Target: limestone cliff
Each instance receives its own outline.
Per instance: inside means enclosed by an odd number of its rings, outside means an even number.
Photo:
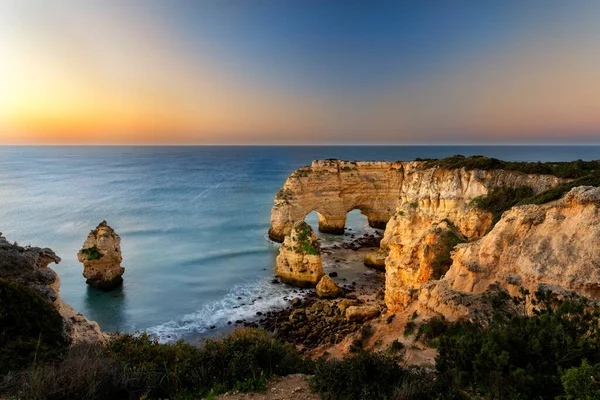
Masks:
[[[493,226],[493,214],[472,205],[473,200],[486,195],[495,188],[512,188],[529,187],[533,193],[539,193],[556,186],[565,181],[551,175],[528,174],[520,172],[498,169],[481,170],[461,168],[451,169],[434,166],[424,161],[402,162],[350,162],[338,160],[313,161],[312,166],[299,169],[288,178],[276,197],[271,216],[270,238],[281,241],[293,224],[304,219],[309,212],[316,210],[319,216],[319,229],[326,232],[343,233],[347,211],[358,209],[367,216],[371,226],[386,228],[379,252],[368,254],[366,265],[386,269],[386,303],[392,311],[401,309],[409,302],[410,293],[420,285],[444,274],[450,263],[450,253],[453,247],[446,243],[452,235],[454,241],[470,241],[484,236]],[[446,260],[440,267],[439,260]]]
[[[271,216],[270,238],[281,243],[295,222],[303,221],[306,215],[314,210],[319,214],[319,231],[333,233],[343,233],[347,212],[358,209],[367,216],[370,226],[383,229],[396,209],[403,178],[403,170],[402,163],[390,162],[352,162],[337,160],[319,160],[313,162],[311,166],[301,168],[288,177],[283,187],[276,196]]]
[[[294,225],[281,246],[279,254],[276,260],[276,264],[275,273],[283,282],[298,286],[307,287],[315,287],[324,275],[324,273],[318,240],[309,224],[301,220]]]
[[[454,291],[482,293],[492,284],[497,283],[514,295],[518,294],[519,287],[524,287],[534,293],[540,285],[553,286],[591,298],[600,298],[600,187],[576,187],[561,199],[544,205],[531,205],[515,207],[506,212],[492,230],[481,240],[458,246],[453,256],[453,263],[444,279]]]
[[[520,172],[500,170],[479,170],[427,168],[420,161],[404,164],[405,176],[397,210],[387,225],[381,244],[381,257],[385,255],[386,283],[386,303],[393,312],[405,307],[409,299],[408,293],[423,283],[435,277],[427,272],[431,270],[430,262],[436,259],[449,259],[453,246],[443,245],[449,239],[448,232],[453,231],[456,238],[462,236],[461,241],[469,241],[482,237],[491,229],[493,222],[493,215],[476,207],[472,203],[475,198],[486,195],[494,188],[509,188],[530,187],[534,193],[545,191],[561,183],[561,179],[548,175],[525,174]],[[446,224],[446,234],[437,233],[440,223]],[[437,275],[442,274],[446,271],[441,270]]]
[[[61,260],[53,251],[47,248],[29,247],[22,247],[15,243],[9,243],[0,233],[0,278],[5,278],[29,287],[35,290],[46,300],[54,306],[62,317],[64,322],[65,334],[73,344],[82,342],[93,343],[106,340],[107,336],[101,332],[97,323],[86,319],[82,314],[76,312],[67,304],[61,300],[59,295],[60,281],[55,271],[47,266],[51,263],[58,264]]]
[[[393,241],[395,229],[387,223],[401,205],[411,205],[430,215],[429,219],[438,219],[449,218],[468,238],[480,236],[489,230],[492,220],[479,222],[481,215],[464,215],[462,207],[478,196],[486,195],[490,189],[497,187],[510,187],[531,186],[536,193],[554,186],[561,182],[559,178],[549,175],[526,174],[514,171],[498,170],[487,170],[445,169],[437,167],[428,168],[424,161],[402,162],[352,162],[332,159],[314,161],[310,167],[300,168],[288,177],[275,199],[271,215],[270,238],[281,243],[295,222],[302,221],[308,213],[316,210],[319,216],[319,231],[343,234],[347,212],[358,208],[367,217],[371,226],[388,230],[387,241]]]
[[[111,289],[121,284],[123,280],[122,276],[124,272],[124,268],[120,265],[122,261],[122,257],[120,245],[120,238],[108,224],[104,220],[92,231],[91,231],[78,254],[78,260],[84,264],[84,269],[83,276],[87,279],[86,284],[103,289]]]

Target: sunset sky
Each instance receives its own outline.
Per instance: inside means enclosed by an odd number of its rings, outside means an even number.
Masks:
[[[169,144],[285,144],[550,143],[600,143],[600,0],[405,1],[249,0],[0,0],[0,144],[116,144],[120,143]]]

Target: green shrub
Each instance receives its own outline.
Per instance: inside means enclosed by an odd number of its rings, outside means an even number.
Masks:
[[[339,360],[325,361],[321,360],[316,363],[314,376],[310,381],[311,388],[321,394],[324,400],[379,399],[388,399],[405,373],[398,364],[398,360],[392,357],[385,356],[379,353],[370,353],[362,352],[357,355]]]
[[[303,252],[307,254],[316,255],[320,253],[320,247],[318,241],[311,241],[311,235],[312,229],[309,224],[303,221],[303,222],[296,226],[297,240],[298,244],[294,250],[298,253],[302,253]]]
[[[404,348],[404,346],[398,339],[394,339],[390,344],[388,348],[388,352],[391,354],[396,354],[403,350]]]
[[[39,362],[58,355],[65,351],[68,342],[64,332],[63,320],[53,305],[32,289],[18,283],[4,279],[0,279],[0,374],[4,374],[9,371],[18,369],[35,361]]]
[[[254,329],[244,329],[235,331],[225,338],[204,340],[198,347],[180,341],[175,344],[162,344],[150,338],[147,334],[133,335],[123,335],[115,338],[105,345],[77,346],[71,348],[65,357],[43,365],[35,366],[5,378],[1,388],[3,392],[20,398],[35,399],[141,399],[193,399],[208,395],[214,396],[229,390],[254,391],[264,390],[267,379],[274,375],[285,375],[298,372],[307,373],[312,371],[312,362],[303,359],[293,345],[283,343],[270,337],[266,332]]]
[[[565,395],[560,397],[561,399],[568,400],[595,400],[600,399],[600,363],[591,365],[584,359],[579,367],[573,367],[564,371],[561,377],[561,380]]]
[[[534,192],[532,188],[527,186],[522,186],[517,188],[501,187],[494,188],[489,192],[487,196],[478,197],[473,200],[472,204],[481,209],[492,213],[493,217],[493,225],[502,217],[503,212],[507,210],[526,199],[534,195]]]
[[[600,186],[600,171],[593,171],[593,172],[585,176],[560,185],[535,195],[526,198],[520,201],[517,205],[534,204],[542,204],[562,198],[563,196],[573,188],[579,186]]]
[[[453,261],[452,262],[451,254],[456,245],[466,242],[466,238],[461,233],[456,230],[451,223],[452,230],[446,230],[440,233],[439,240],[433,245],[434,249],[433,249],[435,256],[431,263],[432,272],[430,279],[439,279],[447,272]]]
[[[515,171],[530,174],[546,174],[555,176],[566,179],[571,179],[580,178],[600,169],[600,160],[590,161],[579,160],[568,162],[520,162],[504,161],[479,155],[467,157],[460,155],[456,155],[442,159],[417,159],[417,161],[424,161],[424,168],[430,168],[437,167],[447,169],[457,169],[464,168],[467,170],[472,170],[476,169],[483,170],[501,170]]]
[[[408,336],[414,333],[416,327],[416,323],[412,321],[407,321],[404,328],[404,336]]]
[[[105,255],[100,252],[96,246],[96,245],[93,246],[89,248],[83,249],[80,251],[85,255],[87,260],[96,260],[100,259]]]
[[[440,380],[446,384],[456,388],[469,388],[489,399],[519,398],[524,399],[551,399],[562,393],[560,370],[579,366],[583,357],[594,363],[600,362],[600,345],[599,314],[597,310],[591,311],[580,301],[564,301],[552,307],[548,298],[540,297],[534,302],[542,308],[532,317],[516,314],[496,313],[488,327],[482,327],[459,330],[452,335],[444,334],[439,339],[439,352],[436,359]],[[521,298],[508,300],[521,304],[525,301]]]
[[[436,380],[434,375],[418,368],[404,368],[399,365],[399,358],[376,353],[361,352],[360,354],[340,360],[332,360],[328,361],[320,360],[316,363],[314,376],[310,381],[312,390],[319,392],[324,400],[361,400],[365,399],[374,400],[382,399],[401,400],[413,400],[450,399],[457,398],[452,391],[440,385]]]
[[[198,393],[205,394],[216,385],[229,390],[235,388],[243,389],[256,387],[274,374],[281,375],[303,371],[309,368],[309,364],[303,360],[293,345],[284,343],[270,337],[266,332],[254,329],[241,329],[222,339],[206,339],[199,348],[182,342],[171,345],[160,344],[143,334],[138,337],[126,335],[110,343],[111,355],[124,365],[134,365],[138,370],[143,371],[142,377],[150,377],[149,386],[157,381],[161,384],[150,393],[155,397],[167,397],[184,389],[194,394]]]

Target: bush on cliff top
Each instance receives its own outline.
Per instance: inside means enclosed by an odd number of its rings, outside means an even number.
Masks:
[[[70,349],[66,356],[51,363],[33,367],[18,374],[8,375],[2,384],[5,393],[21,398],[34,399],[72,399],[76,398],[97,399],[195,399],[203,396],[219,394],[229,390],[254,391],[264,390],[266,380],[274,374],[281,375],[297,372],[310,372],[312,364],[301,357],[294,346],[274,339],[265,332],[253,329],[241,329],[222,339],[207,339],[196,347],[181,341],[174,344],[161,344],[144,334],[119,336],[106,345],[79,345]]]
[[[432,374],[420,369],[412,369],[401,367],[399,358],[377,353],[360,352],[359,354],[339,360],[317,361],[315,367],[314,376],[310,381],[312,390],[319,392],[324,400],[355,400],[406,399],[416,400],[453,398],[453,392],[437,384]]]
[[[311,235],[312,229],[308,223],[302,221],[295,227],[297,236],[296,236],[298,244],[294,250],[298,253],[304,253],[312,255],[317,255],[320,251],[320,247],[317,241],[312,242]]]
[[[476,328],[472,325],[466,329],[451,329],[452,335],[442,335],[439,339],[439,352],[436,360],[439,378],[447,386],[461,388],[483,395],[486,399],[552,399],[564,393],[567,388],[577,386],[573,382],[579,379],[577,372],[572,372],[561,380],[565,370],[580,366],[584,358],[593,363],[600,363],[600,315],[598,310],[590,310],[582,301],[574,300],[552,304],[547,296],[540,295],[535,301],[526,297],[514,298],[498,296],[490,300],[499,306],[496,310],[513,309],[525,309],[525,304],[537,304],[542,309],[531,317],[517,313],[497,312],[489,326]]]
[[[68,343],[64,331],[62,318],[54,307],[39,294],[30,288],[15,282],[0,278],[0,374],[4,374],[11,370],[17,369],[35,361],[39,362],[55,356],[64,351]]]
[[[497,223],[500,219],[503,213],[525,199],[534,195],[534,192],[532,188],[527,186],[522,186],[517,188],[503,187],[497,187],[490,190],[487,196],[481,196],[474,199],[471,204],[483,210],[490,212],[493,217],[493,224]]]
[[[460,155],[453,156],[441,159],[425,159],[417,158],[416,161],[424,161],[424,168],[430,168],[437,167],[447,169],[455,169],[464,168],[467,170],[496,170],[500,169],[525,173],[530,174],[546,174],[556,176],[560,178],[573,179],[582,177],[588,175],[594,171],[600,171],[600,160],[588,161],[579,160],[568,162],[521,162],[505,161],[480,155],[467,157]]]
[[[85,255],[87,260],[91,261],[93,260],[97,260],[103,257],[104,256],[95,245],[89,248],[83,249],[80,251]]]

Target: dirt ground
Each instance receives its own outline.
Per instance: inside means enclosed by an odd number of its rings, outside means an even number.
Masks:
[[[307,380],[308,376],[300,374],[294,374],[284,377],[276,377],[270,380],[267,384],[267,389],[265,393],[238,393],[232,392],[219,396],[218,399],[239,400],[245,399],[262,400],[320,400],[321,398],[319,394],[311,392]]]

